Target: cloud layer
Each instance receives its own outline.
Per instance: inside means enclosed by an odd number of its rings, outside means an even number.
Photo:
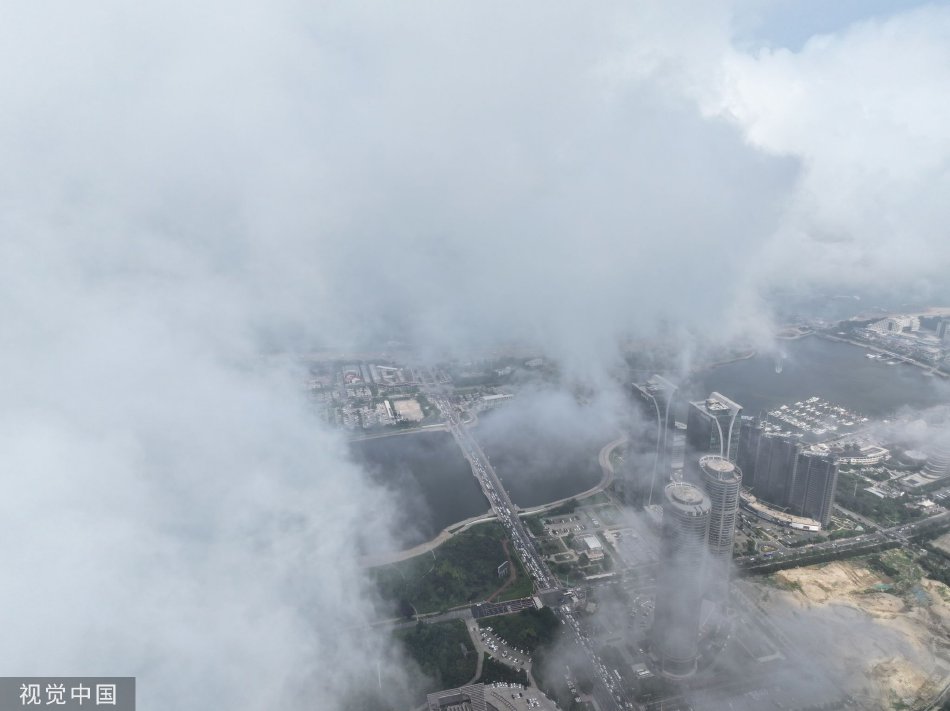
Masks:
[[[259,709],[297,688],[319,688],[332,709],[347,683],[345,665],[379,662],[396,679],[385,645],[372,635],[351,634],[375,614],[353,551],[365,540],[386,538],[392,505],[348,460],[340,440],[311,421],[294,368],[275,367],[261,355],[293,348],[363,346],[394,337],[435,353],[515,340],[541,346],[577,374],[614,362],[619,336],[650,334],[661,321],[714,333],[769,332],[762,286],[816,284],[843,274],[854,283],[920,284],[946,273],[947,130],[945,124],[949,12],[934,6],[814,39],[798,51],[741,49],[733,34],[741,19],[727,3],[570,6],[330,4],[319,7],[289,1],[272,3],[105,3],[91,8],[46,1],[6,7],[0,27],[0,315],[0,471],[6,492],[0,505],[0,555],[9,574],[0,594],[6,615],[0,662],[10,674],[102,673],[139,675],[141,707]]]

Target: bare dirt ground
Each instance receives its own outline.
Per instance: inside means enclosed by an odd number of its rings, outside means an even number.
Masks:
[[[912,708],[936,694],[950,679],[950,589],[940,583],[923,579],[914,592],[899,596],[875,587],[891,582],[860,562],[840,561],[820,566],[792,569],[776,573],[771,583],[756,582],[751,587],[768,612],[769,617],[797,648],[808,652],[811,662],[830,672],[832,677],[866,709]]]
[[[424,419],[424,414],[418,401],[414,399],[405,399],[403,400],[393,400],[392,403],[397,413],[405,420],[416,422],[420,421]]]

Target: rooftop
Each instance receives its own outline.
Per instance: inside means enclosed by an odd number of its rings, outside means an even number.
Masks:
[[[592,550],[599,550],[603,548],[602,544],[597,537],[592,535],[587,535],[582,540],[587,549]]]
[[[714,414],[728,411],[731,412],[738,412],[742,410],[742,406],[718,392],[712,392],[709,397],[701,401],[695,401],[690,404],[711,414]]]
[[[688,505],[696,505],[701,503],[704,497],[701,491],[693,485],[684,483],[674,483],[667,487],[670,497],[676,502]]]

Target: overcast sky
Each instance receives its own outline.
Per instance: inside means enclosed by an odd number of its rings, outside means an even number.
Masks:
[[[351,552],[359,536],[386,537],[389,504],[347,459],[338,435],[321,430],[309,417],[297,374],[258,367],[260,353],[293,347],[365,345],[396,337],[436,351],[515,339],[537,344],[572,368],[614,361],[618,336],[650,333],[663,320],[708,333],[767,337],[772,326],[764,295],[776,288],[848,290],[881,286],[925,295],[940,293],[949,267],[950,7],[899,2],[821,2],[507,3],[101,2],[94,5],[37,0],[0,5],[0,472],[0,554],[7,574],[0,590],[0,666],[9,674],[136,674],[142,709],[274,708],[267,698],[314,674],[334,700],[340,661],[372,659],[375,638],[345,633],[371,616]]]

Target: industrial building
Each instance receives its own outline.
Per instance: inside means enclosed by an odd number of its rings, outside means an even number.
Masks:
[[[700,489],[688,483],[676,482],[667,485],[663,491],[663,521],[661,545],[663,563],[658,572],[654,622],[652,633],[651,649],[661,673],[671,677],[685,677],[695,672],[697,660],[706,550],[711,508],[710,498]]]

